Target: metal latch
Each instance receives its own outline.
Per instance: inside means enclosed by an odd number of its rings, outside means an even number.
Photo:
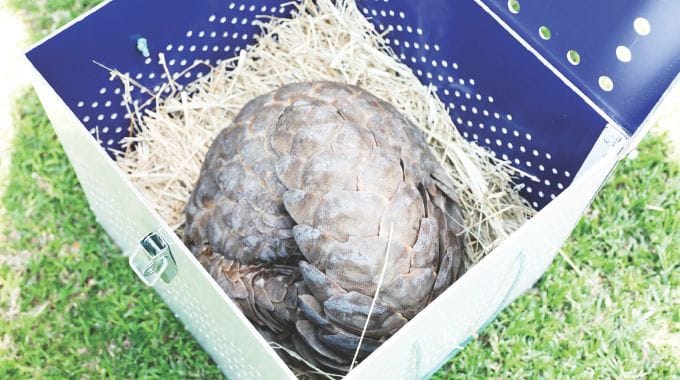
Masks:
[[[153,286],[161,279],[168,284],[174,278],[177,273],[177,267],[167,242],[160,234],[153,232],[146,236],[139,242],[139,246],[135,252],[129,257],[129,264],[138,277],[148,286]]]

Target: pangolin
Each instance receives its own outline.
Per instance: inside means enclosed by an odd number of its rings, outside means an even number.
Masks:
[[[384,278],[360,348],[360,359],[369,354],[462,275],[465,269],[463,216],[454,186],[419,130],[393,106],[357,86],[328,82],[291,83],[247,102],[230,126],[222,130],[211,145],[186,209],[185,244],[254,324],[274,338],[290,343],[307,361],[326,369],[347,370],[358,345],[387,256]]]

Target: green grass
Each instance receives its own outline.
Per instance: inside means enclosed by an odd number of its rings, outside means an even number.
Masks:
[[[139,283],[116,247],[97,225],[75,176],[33,92],[28,91],[17,100],[16,117],[18,127],[10,177],[2,203],[7,239],[0,246],[0,257],[13,257],[15,262],[0,261],[0,378],[45,378],[220,377],[214,365],[157,296]],[[434,379],[551,377],[572,378],[669,378],[680,373],[678,358],[679,321],[678,266],[680,262],[680,172],[676,163],[668,161],[663,137],[651,136],[641,145],[638,159],[623,161],[564,247],[564,254],[574,262],[572,266],[560,256],[535,288],[512,304],[478,337],[434,375]],[[98,1],[67,0],[43,2],[12,0],[13,6],[24,10],[35,40]],[[674,338],[677,351],[670,347]]]

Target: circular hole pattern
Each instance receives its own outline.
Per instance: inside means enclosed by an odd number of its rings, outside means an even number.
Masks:
[[[632,57],[632,53],[631,53],[630,49],[624,46],[618,46],[616,49],[616,55],[618,59],[622,62],[626,63],[631,61]]]
[[[613,90],[614,86],[614,84],[611,78],[605,75],[599,77],[598,82],[599,85],[601,89],[607,92],[609,92]]]
[[[520,4],[518,0],[508,0],[508,8],[510,12],[514,14],[518,14],[520,11]]]
[[[635,32],[643,36],[648,35],[651,31],[651,26],[649,22],[646,18],[640,17],[639,17],[634,20],[633,24]]]
[[[577,51],[573,50],[569,50],[567,53],[567,60],[573,65],[578,65],[580,62],[580,55]]]
[[[549,40],[551,37],[551,30],[546,26],[540,26],[539,29],[539,36],[544,40]]]

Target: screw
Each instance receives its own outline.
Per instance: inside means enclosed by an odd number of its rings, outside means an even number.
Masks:
[[[140,37],[137,41],[137,50],[146,58],[150,57],[150,53],[148,47],[148,42],[146,38]]]

